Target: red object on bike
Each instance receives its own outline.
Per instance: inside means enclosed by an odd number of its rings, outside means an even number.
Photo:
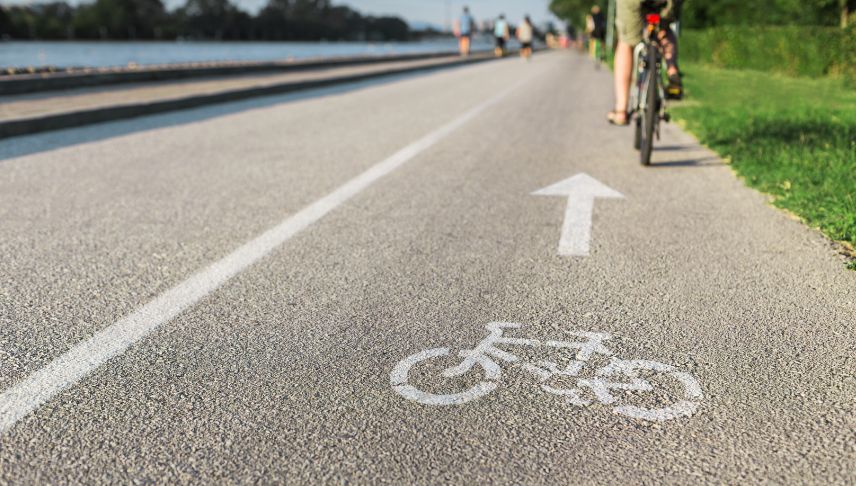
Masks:
[[[661,20],[661,16],[658,14],[648,14],[646,17],[647,22],[649,25],[660,24]]]

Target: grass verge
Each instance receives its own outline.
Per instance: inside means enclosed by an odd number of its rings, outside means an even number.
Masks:
[[[773,196],[775,205],[797,215],[835,240],[846,242],[851,248],[856,247],[856,91],[847,88],[840,79],[817,79],[791,78],[753,71],[719,69],[691,63],[683,66],[688,101],[672,110],[674,116],[705,144],[731,160],[734,169],[749,185]],[[856,271],[856,261],[849,266]]]
[[[832,75],[843,77],[849,82],[851,88],[856,88],[856,25],[847,28],[794,25],[790,26],[727,26],[682,32],[680,41],[681,55],[684,61],[704,63],[713,67],[732,69],[750,69],[787,75],[820,78]]]

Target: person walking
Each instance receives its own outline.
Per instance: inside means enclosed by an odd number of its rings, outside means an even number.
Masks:
[[[494,34],[496,43],[495,52],[496,57],[502,57],[505,55],[507,42],[510,38],[510,31],[508,23],[505,19],[504,14],[501,14],[494,25]]]
[[[458,38],[459,42],[459,51],[461,56],[470,56],[471,40],[475,25],[473,17],[471,16],[469,8],[465,6],[462,14],[457,23],[455,30],[455,34]]]
[[[586,19],[586,29],[589,39],[589,48],[592,59],[601,62],[605,61],[605,45],[607,29],[607,22],[606,17],[599,6],[596,5],[591,8],[591,12]]]
[[[526,60],[529,61],[532,55],[533,50],[534,30],[529,16],[527,15],[522,23],[516,28],[516,36],[521,45],[521,57]]]

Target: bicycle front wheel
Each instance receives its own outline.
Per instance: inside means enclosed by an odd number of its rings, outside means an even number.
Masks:
[[[460,405],[480,398],[492,392],[497,387],[501,372],[499,367],[491,361],[485,360],[477,362],[485,371],[485,380],[479,382],[462,392],[446,394],[435,394],[419,389],[409,383],[411,369],[416,365],[432,359],[448,356],[451,351],[447,348],[436,348],[423,351],[410,356],[399,362],[390,374],[390,382],[395,392],[407,399],[426,405],[445,406]]]
[[[641,120],[639,134],[640,163],[646,166],[650,165],[656,127],[658,120],[660,104],[658,85],[660,73],[657,64],[657,48],[649,44],[647,48],[646,64],[645,87],[645,101],[643,110],[641,114]]]

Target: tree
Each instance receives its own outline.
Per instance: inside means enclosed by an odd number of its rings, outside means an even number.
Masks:
[[[325,11],[330,9],[329,0],[270,0],[260,13],[257,20],[262,36],[267,39],[278,40],[318,40],[327,38],[326,26],[322,22]]]
[[[74,9],[64,2],[56,2],[34,5],[30,7],[18,6],[0,8],[0,36],[11,38],[47,39],[53,40],[73,38],[73,31],[70,27],[74,13]]]
[[[404,21],[396,17],[380,17],[378,18],[369,18],[367,24],[367,37],[369,40],[380,41],[389,40],[404,41],[408,39],[409,33],[409,27]]]
[[[175,16],[179,25],[178,30],[181,36],[202,39],[232,40],[252,38],[251,17],[233,5],[227,0],[188,0],[187,4],[175,12]]]
[[[19,39],[24,38],[32,38],[34,33],[34,14],[26,7],[12,6],[10,7],[0,6],[0,12],[2,12],[2,17],[0,17],[0,34],[4,37],[15,38]]]
[[[73,22],[75,31],[79,37],[88,38],[136,39],[148,39],[160,37],[160,26],[164,24],[167,19],[167,15],[161,0],[97,0],[92,4],[82,5],[78,8]]]
[[[36,38],[54,40],[58,39],[73,38],[73,29],[70,28],[72,19],[75,11],[66,3],[62,2],[56,2],[47,4],[35,5],[34,9],[37,13],[33,22],[33,28]]]
[[[196,39],[236,40],[243,39],[292,40],[407,40],[410,36],[409,26],[397,17],[365,17],[346,6],[333,6],[330,0],[271,0],[255,18],[238,8],[229,0],[188,0],[184,6],[173,12],[166,11],[161,0],[95,0],[91,3],[82,3],[75,8],[61,1],[30,6],[0,6],[0,36],[19,39],[59,39],[76,37],[86,39],[173,39],[180,36]]]
[[[608,6],[608,0],[551,0],[550,6],[550,10],[558,17],[578,28],[585,25],[585,18],[589,13],[594,5],[598,5],[605,11]]]

